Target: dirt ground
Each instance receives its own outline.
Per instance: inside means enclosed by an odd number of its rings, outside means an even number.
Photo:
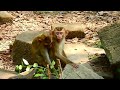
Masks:
[[[15,66],[12,65],[12,60],[10,56],[11,51],[10,49],[11,43],[12,45],[14,41],[16,36],[21,33],[25,31],[38,31],[46,29],[50,30],[50,28],[51,24],[56,23],[80,23],[86,26],[85,28],[84,26],[85,35],[86,33],[85,38],[81,39],[79,39],[75,38],[70,40],[66,40],[66,43],[80,43],[80,42],[84,43],[89,46],[94,47],[99,40],[99,38],[97,32],[99,30],[104,27],[117,21],[120,20],[120,12],[118,11],[97,11],[48,11],[44,12],[44,11],[39,12],[27,11],[7,11],[10,13],[15,17],[12,23],[1,24],[0,27],[0,68],[2,68],[6,70],[14,71]],[[93,69],[97,70],[103,69],[104,67],[105,66],[109,64],[105,64],[106,62],[105,60],[105,63],[99,64],[101,63],[99,62],[98,64],[93,62],[91,62],[91,65],[96,68]],[[103,65],[103,66],[101,69],[101,66],[96,67],[98,66],[95,65]]]

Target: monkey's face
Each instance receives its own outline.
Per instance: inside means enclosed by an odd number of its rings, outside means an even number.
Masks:
[[[65,28],[61,27],[57,27],[53,29],[55,30],[52,31],[52,36],[56,41],[60,42],[64,39],[62,38],[65,38],[66,34],[66,32]]]
[[[55,31],[55,35],[58,40],[61,40],[64,36],[64,32],[62,31]]]

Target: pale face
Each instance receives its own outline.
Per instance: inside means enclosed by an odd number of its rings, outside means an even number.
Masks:
[[[56,38],[59,40],[61,40],[62,39],[64,35],[64,31],[63,30],[61,31],[55,31]]]

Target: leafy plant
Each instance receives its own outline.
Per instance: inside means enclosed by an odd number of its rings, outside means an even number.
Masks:
[[[52,77],[53,75],[55,79],[59,79],[60,69],[60,68],[59,66],[56,70],[55,65],[55,61],[53,60],[51,64],[50,63],[49,67],[46,67],[40,66],[36,63],[35,63],[32,65],[29,64],[27,60],[23,59],[22,63],[20,64],[22,65],[16,65],[15,71],[19,73],[26,71],[28,71],[32,68],[35,68],[36,70],[35,74],[33,76],[34,79],[48,79]],[[48,72],[49,70],[49,74]]]

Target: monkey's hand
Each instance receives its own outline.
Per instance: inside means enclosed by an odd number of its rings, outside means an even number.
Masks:
[[[71,63],[71,65],[74,66],[72,67],[77,69],[79,66],[79,65],[75,63]]]

